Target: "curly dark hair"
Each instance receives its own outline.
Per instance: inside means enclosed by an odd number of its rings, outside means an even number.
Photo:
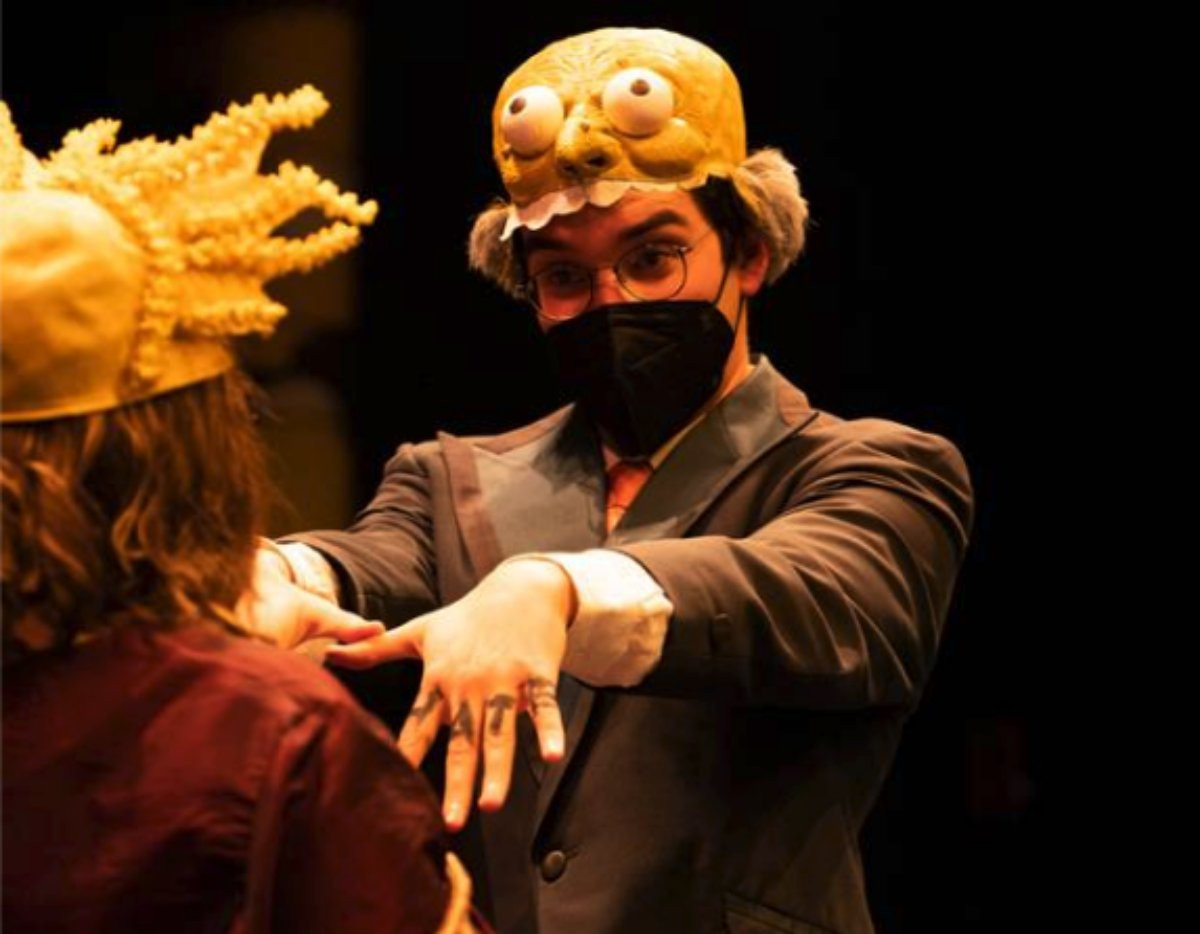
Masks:
[[[69,647],[79,636],[118,626],[169,629],[204,620],[237,631],[234,607],[250,584],[257,537],[265,527],[270,491],[264,449],[254,422],[255,388],[241,372],[233,372],[121,408],[95,414],[5,426],[1,435],[3,656],[5,665],[34,651]]]
[[[736,265],[754,253],[757,245],[763,238],[744,202],[738,195],[730,179],[715,177],[709,178],[703,185],[690,191],[701,212],[720,237],[725,259],[730,260]]]

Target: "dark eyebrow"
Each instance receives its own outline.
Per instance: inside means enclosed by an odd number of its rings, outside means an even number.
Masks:
[[[672,209],[665,209],[652,215],[646,219],[622,231],[617,237],[618,242],[628,242],[662,226],[674,224],[686,227],[688,222],[684,216]],[[551,234],[536,231],[527,234],[524,243],[524,249],[527,256],[539,250],[557,250],[568,251],[571,247],[567,242]]]
[[[523,248],[526,255],[530,255],[539,250],[558,250],[565,251],[569,248],[566,242],[552,235],[539,232],[532,232],[525,235],[523,241]]]
[[[652,215],[645,220],[621,232],[617,239],[622,242],[627,242],[635,239],[648,232],[670,224],[675,224],[686,227],[688,222],[684,216],[673,210],[665,209]]]

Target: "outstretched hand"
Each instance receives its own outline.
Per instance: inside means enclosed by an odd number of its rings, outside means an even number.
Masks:
[[[508,794],[516,744],[516,716],[527,712],[535,726],[543,758],[550,762],[562,757],[565,743],[562,719],[555,693],[566,644],[567,625],[574,612],[575,591],[566,572],[552,562],[534,559],[504,563],[461,600],[382,634],[347,645],[330,646],[325,657],[330,663],[350,668],[365,668],[400,658],[422,658],[425,668],[417,699],[399,736],[398,747],[414,767],[422,761],[443,725],[450,728],[443,810],[447,826],[458,831],[468,818],[479,759],[484,759],[483,786],[478,803],[481,810],[497,810]]]

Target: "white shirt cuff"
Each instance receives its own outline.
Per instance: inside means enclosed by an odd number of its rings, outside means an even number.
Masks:
[[[300,542],[285,542],[276,544],[274,549],[285,558],[292,570],[294,582],[302,589],[317,596],[339,605],[339,588],[336,574],[329,563],[320,552],[308,545]]]
[[[578,553],[554,552],[516,556],[513,560],[532,558],[552,561],[562,567],[574,584],[578,602],[576,615],[568,631],[567,646],[562,669],[591,686],[630,687],[639,683],[659,662],[673,606],[658,583],[636,560],[619,552],[603,549],[593,549]]]

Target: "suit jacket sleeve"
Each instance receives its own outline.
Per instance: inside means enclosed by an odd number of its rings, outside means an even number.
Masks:
[[[636,543],[621,547],[656,578],[675,607],[659,663],[635,691],[676,696],[719,693],[745,703],[791,705],[828,709],[913,704],[931,667],[972,523],[972,494],[966,467],[956,447],[940,437],[876,418],[847,422],[819,422],[783,444],[756,473],[758,480],[726,492],[756,518],[745,537],[714,535]]]
[[[380,619],[392,627],[438,606],[436,563],[434,553],[431,496],[431,477],[423,447],[406,444],[387,462],[381,484],[370,504],[357,516],[353,525],[346,531],[316,531],[286,537],[288,541],[301,541],[319,550],[333,565],[340,584],[341,602],[367,618]]]

